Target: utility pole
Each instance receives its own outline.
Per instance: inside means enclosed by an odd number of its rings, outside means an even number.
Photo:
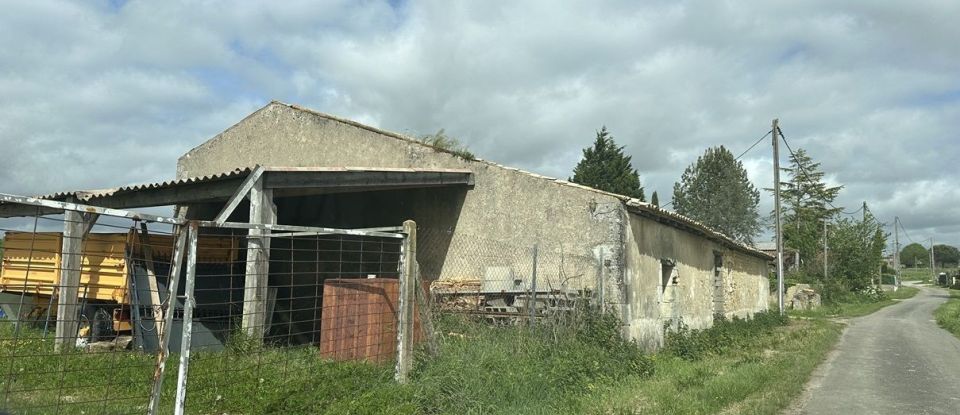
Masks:
[[[827,219],[825,216],[824,220],[823,253],[824,279],[824,281],[828,279],[828,237]]]
[[[781,215],[780,184],[779,145],[779,134],[778,119],[772,120],[772,133],[774,173],[775,214],[777,261],[776,259],[777,275],[778,309],[780,314],[784,315],[784,286],[783,263],[783,241]]]
[[[930,239],[930,264],[933,275],[933,281],[938,281],[938,276],[936,272],[935,256],[934,247],[934,239],[932,236]]]
[[[861,212],[862,210],[862,222],[866,227],[867,221],[867,217],[868,211],[867,202],[863,201],[862,207]],[[878,272],[876,280],[876,288],[880,291],[882,291],[882,266],[878,268]],[[873,279],[871,276],[871,282]]]
[[[894,291],[900,286],[900,264],[899,257],[900,253],[899,236],[899,218],[900,217],[896,216],[894,225],[895,231],[895,250],[893,259],[895,271]]]

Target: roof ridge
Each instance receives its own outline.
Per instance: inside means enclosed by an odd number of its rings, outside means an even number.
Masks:
[[[545,180],[556,184],[590,191],[599,194],[619,199],[625,206],[638,208],[688,225],[697,228],[707,236],[712,236],[741,249],[767,257],[768,255],[754,248],[736,241],[728,236],[709,227],[691,218],[627,196],[598,189],[566,180],[538,174],[513,167],[502,165],[492,161],[476,158],[463,160],[512,171],[534,178]],[[223,136],[227,132],[246,120],[272,106],[277,105],[362,129],[384,136],[429,148],[458,157],[454,152],[424,143],[412,137],[365,124],[356,121],[326,113],[295,104],[288,103],[277,100],[271,100],[268,104],[249,115],[209,140],[185,153],[181,158],[186,157],[195,150],[203,147]]]

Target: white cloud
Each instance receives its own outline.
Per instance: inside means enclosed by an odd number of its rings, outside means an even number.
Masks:
[[[912,229],[960,245],[960,217],[956,211],[958,174],[952,164],[960,155],[960,57],[955,53],[960,2],[927,0],[911,3],[877,1],[843,4],[825,0],[802,2],[573,2],[558,8],[554,2],[410,2],[394,7],[385,2],[344,2],[129,2],[117,11],[106,3],[30,2],[8,4],[0,18],[0,177],[5,192],[34,193],[164,179],[173,175],[176,157],[272,99],[285,100],[412,135],[444,129],[467,142],[480,157],[565,178],[600,125],[607,125],[633,157],[647,187],[666,201],[680,172],[708,146],[724,145],[738,154],[768,130],[771,118],[779,117],[792,146],[805,148],[845,190],[837,203],[856,207],[864,199],[887,222],[896,214]],[[768,186],[771,169],[770,147],[763,143],[743,159],[758,189]],[[770,211],[766,193],[761,209]]]

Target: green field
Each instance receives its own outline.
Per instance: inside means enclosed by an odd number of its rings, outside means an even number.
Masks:
[[[916,281],[924,283],[935,283],[934,275],[934,271],[929,268],[905,268],[901,270],[901,277],[903,281]],[[949,268],[937,269],[936,271],[937,275],[941,272],[946,272],[950,275],[954,275],[958,272],[958,268],[952,267],[954,268]]]

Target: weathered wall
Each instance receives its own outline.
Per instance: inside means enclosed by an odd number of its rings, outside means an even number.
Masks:
[[[651,350],[662,346],[664,324],[676,324],[680,321],[692,328],[705,328],[711,326],[716,312],[721,312],[728,317],[737,316],[744,317],[766,308],[767,285],[766,260],[734,251],[703,237],[654,220],[631,213],[629,220],[630,228],[626,235],[625,258],[625,272],[627,305],[624,319],[629,335]],[[717,254],[722,258],[719,279],[714,266]],[[673,261],[674,266],[664,268],[664,262]]]
[[[431,250],[419,249],[421,266],[429,278],[478,278],[482,276],[484,258],[495,258],[512,263],[516,274],[526,276],[530,273],[529,256],[518,252],[541,241],[563,241],[563,251],[578,257],[593,256],[602,247],[610,263],[605,272],[615,280],[620,273],[620,252],[624,213],[620,199],[604,193],[558,183],[554,180],[485,162],[470,161],[357,124],[278,103],[272,103],[184,156],[178,161],[178,178],[201,176],[259,164],[267,166],[441,168],[473,170],[476,186],[452,201],[457,217],[452,222],[447,215],[430,214],[428,206],[407,206],[421,229],[418,244],[425,247],[433,242],[423,238],[433,236],[448,239],[442,243],[450,250],[443,256],[430,256]],[[597,267],[591,267],[580,278],[595,283]],[[478,243],[479,238],[495,239],[503,242],[495,245]],[[284,218],[284,207],[280,206],[280,217]],[[323,223],[302,223],[316,226]],[[457,257],[456,263],[446,260]]]
[[[278,209],[280,223],[347,227],[395,225],[408,216],[418,222],[418,258],[426,279],[480,279],[486,266],[510,266],[517,276],[529,277],[531,266],[530,246],[540,245],[538,281],[556,286],[566,280],[572,288],[595,288],[600,280],[606,303],[620,312],[626,334],[652,349],[661,346],[664,323],[681,319],[692,328],[710,327],[715,312],[742,317],[767,308],[767,260],[730,249],[703,236],[627,211],[620,197],[482,161],[471,161],[362,125],[274,102],[182,157],[178,163],[178,178],[208,175],[256,165],[302,167],[375,167],[468,169],[474,172],[475,186],[472,190],[414,190],[321,196],[280,200]],[[666,277],[661,274],[664,257],[677,262]],[[719,275],[715,274],[715,252],[723,257]]]

